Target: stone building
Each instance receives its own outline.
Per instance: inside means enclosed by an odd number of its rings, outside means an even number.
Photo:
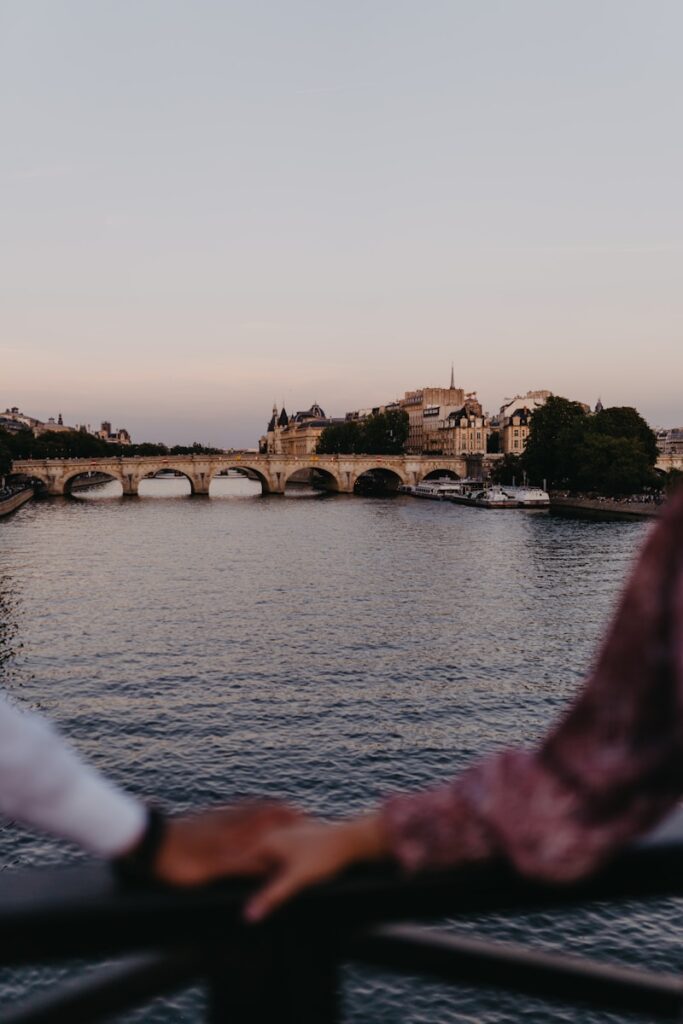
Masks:
[[[528,437],[531,418],[535,410],[541,407],[552,396],[552,392],[547,390],[528,391],[524,396],[517,395],[512,399],[506,399],[505,404],[501,407],[496,423],[500,436],[500,451],[504,454],[521,454],[525,447]]]
[[[450,412],[444,420],[440,421],[438,429],[438,454],[449,455],[459,455],[486,454],[488,441],[491,431],[490,423],[476,397],[476,393],[472,393],[467,396],[462,408]]]
[[[315,452],[319,438],[325,427],[342,421],[328,418],[319,404],[315,403],[307,410],[299,411],[289,417],[284,406],[279,413],[275,404],[267,428],[266,434],[259,439],[259,451],[265,454],[306,455]]]
[[[402,404],[398,401],[393,401],[386,404],[352,411],[345,414],[345,421],[362,421],[367,420],[370,416],[382,414],[400,409]]]
[[[100,439],[112,444],[127,445],[131,444],[131,437],[128,431],[124,428],[119,428],[115,431],[112,430],[111,422],[107,421],[102,421],[99,431],[95,431],[95,435]]]
[[[406,452],[410,454],[420,454],[430,452],[438,452],[442,443],[443,425],[450,415],[464,408],[466,397],[464,389],[455,387],[453,369],[451,369],[451,379],[449,388],[430,387],[407,392],[399,402],[400,407],[408,414],[409,426]]]
[[[23,413],[16,407],[6,409],[4,413],[0,414],[0,426],[10,432],[17,432],[23,429],[30,429],[36,438],[43,434],[54,432],[65,432],[75,429],[64,424],[62,414],[59,413],[57,419],[51,417],[45,422]]]
[[[674,470],[683,471],[683,427],[659,429],[656,432],[657,445],[659,454],[657,467],[667,472]]]

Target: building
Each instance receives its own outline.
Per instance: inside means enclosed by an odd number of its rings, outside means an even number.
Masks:
[[[491,428],[489,420],[484,413],[475,393],[468,394],[462,407],[449,413],[447,417],[439,422],[437,432],[438,436],[438,454],[457,456],[461,455],[486,454]]]
[[[552,392],[547,390],[528,391],[524,396],[517,395],[512,399],[506,399],[498,415],[496,424],[500,437],[500,453],[519,455],[524,450],[528,437],[531,419],[534,412],[543,405],[552,396]]]
[[[464,389],[455,387],[453,367],[451,369],[451,379],[449,388],[432,387],[406,392],[398,405],[408,413],[409,428],[406,450],[408,454],[460,454],[464,451],[472,453],[485,453],[490,427],[474,392],[466,393]]]
[[[658,429],[656,432],[657,446],[661,455],[668,456],[679,456],[683,457],[683,427]]]
[[[453,366],[449,388],[430,387],[407,392],[398,404],[408,414],[409,426],[406,452],[410,454],[439,453],[439,447],[443,443],[440,432],[440,427],[452,413],[456,412],[464,406],[466,396],[463,389],[455,387]]]
[[[71,431],[75,428],[64,425],[62,415],[60,412],[56,421],[54,417],[50,417],[46,423],[41,423],[33,428],[34,435],[38,437],[46,433],[62,433]]]
[[[393,401],[386,404],[345,413],[345,421],[363,421],[374,415],[377,415],[392,411],[399,410],[401,406],[399,401]]]
[[[38,427],[42,425],[40,420],[31,417],[21,412],[18,407],[12,407],[6,409],[4,413],[0,414],[0,428],[11,433],[16,433],[22,430],[29,429],[33,431]]]
[[[16,407],[6,409],[0,416],[0,428],[15,433],[25,429],[31,430],[35,437],[51,432],[66,432],[74,428],[64,425],[62,414],[59,413],[57,419],[50,417],[46,423],[23,413]]]
[[[329,419],[319,404],[315,403],[307,410],[299,411],[289,416],[283,406],[279,413],[274,403],[271,419],[268,424],[266,434],[259,439],[259,451],[266,454],[299,455],[307,455],[315,452],[320,436],[325,427],[344,421]]]
[[[102,421],[99,431],[95,431],[95,436],[108,443],[122,445],[130,445],[132,442],[129,432],[124,428],[119,428],[115,431],[112,431],[111,421]]]

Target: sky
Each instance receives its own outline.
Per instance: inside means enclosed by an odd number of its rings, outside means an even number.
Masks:
[[[654,426],[683,424],[683,137],[681,123],[683,6],[676,0],[70,0],[0,0],[0,408],[13,404],[40,418],[62,412],[66,422],[126,426],[137,440],[254,446],[276,402],[291,411],[319,402],[330,416],[386,401],[419,386],[447,386],[453,362],[457,382],[495,412],[506,397],[541,387],[586,402],[636,406]]]

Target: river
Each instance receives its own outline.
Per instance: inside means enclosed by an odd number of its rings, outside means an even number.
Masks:
[[[255,482],[229,479],[215,483],[211,498],[183,497],[184,480],[146,481],[140,499],[105,498],[113,484],[75,498],[33,502],[0,524],[0,655],[5,689],[17,700],[53,719],[87,757],[126,787],[176,810],[256,793],[280,796],[315,812],[344,813],[368,805],[381,794],[446,778],[483,753],[539,737],[577,689],[647,528],[643,523],[569,521],[544,512],[488,511],[399,497],[322,496],[303,487],[284,497],[261,497]],[[520,922],[499,916],[458,922],[458,928],[667,969],[679,969],[676,900],[575,913],[536,914]],[[473,1022],[616,1021],[615,1015],[570,1011],[541,1003],[354,969],[345,972],[345,1021],[402,1024]],[[0,830],[0,867],[5,868],[62,861],[78,852],[6,822]],[[201,997],[191,992],[163,1000],[125,1019],[165,1023],[197,1020]],[[1,971],[0,1000],[47,985],[62,971]]]

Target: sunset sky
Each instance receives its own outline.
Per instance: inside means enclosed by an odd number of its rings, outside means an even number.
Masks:
[[[135,440],[204,441],[223,446],[256,444],[274,400],[296,410],[318,400],[330,415],[388,400],[416,386],[447,385],[452,361],[458,385],[477,392],[491,412],[514,393],[540,387],[584,401],[636,405],[654,426],[683,424],[683,149],[681,121],[683,8],[678,0],[247,0],[0,0],[0,402],[44,418],[62,412],[66,421],[128,426]]]

